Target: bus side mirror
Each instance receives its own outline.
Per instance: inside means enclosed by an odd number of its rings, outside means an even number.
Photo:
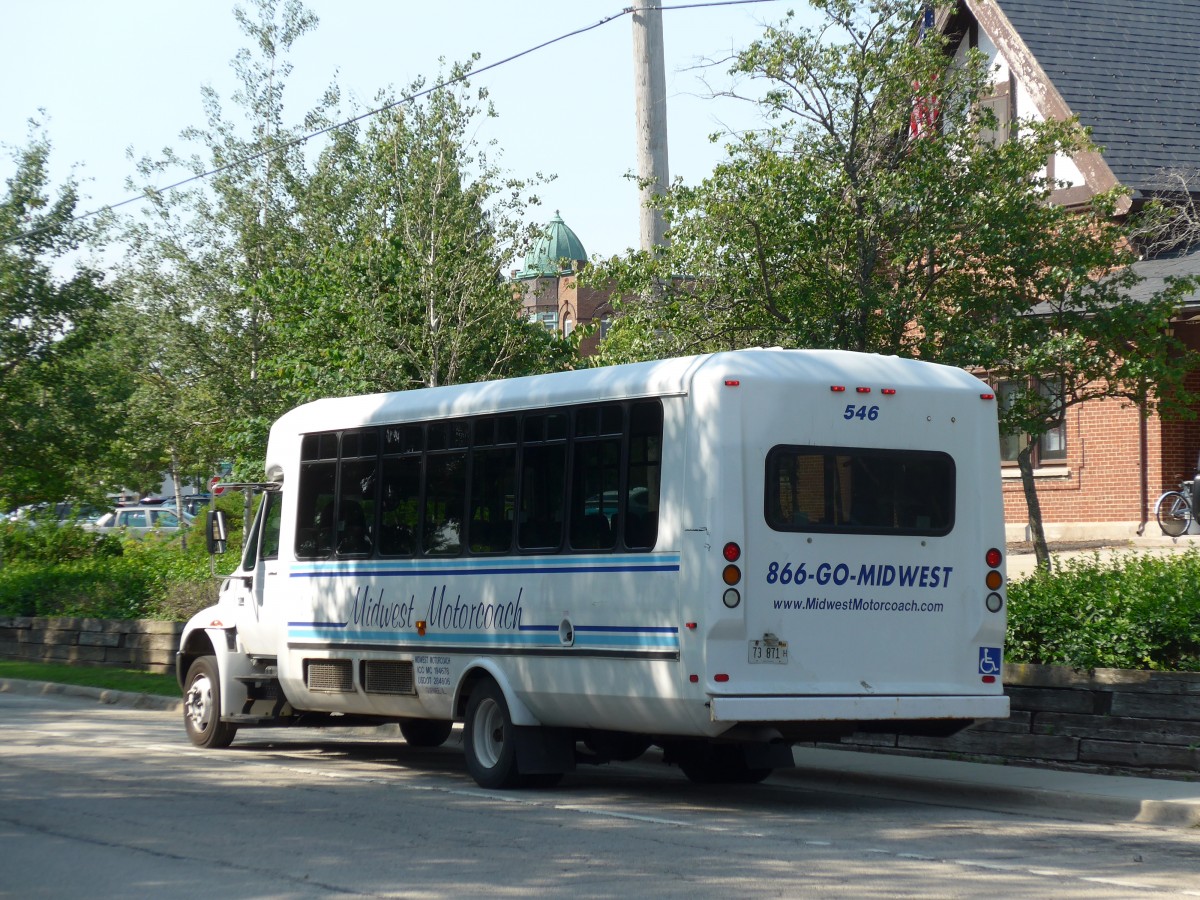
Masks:
[[[206,515],[206,527],[205,531],[207,551],[210,555],[222,554],[226,551],[227,541],[227,524],[224,510],[211,510]]]

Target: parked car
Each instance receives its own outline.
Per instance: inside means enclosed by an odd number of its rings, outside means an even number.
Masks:
[[[182,505],[185,513],[190,516],[195,517],[199,515],[203,507],[211,503],[211,494],[205,493],[199,493],[195,494],[182,496]],[[172,497],[162,502],[162,507],[173,510],[175,507],[175,502]]]
[[[116,533],[140,539],[149,534],[171,534],[179,531],[181,527],[190,526],[194,518],[185,511],[181,518],[174,509],[152,506],[119,507],[97,519],[93,524],[83,526],[88,530],[103,533]]]

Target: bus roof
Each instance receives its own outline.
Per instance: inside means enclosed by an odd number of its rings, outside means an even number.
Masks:
[[[495,412],[513,412],[549,406],[687,394],[700,372],[713,379],[739,379],[745,384],[764,381],[825,386],[840,382],[852,387],[866,381],[896,388],[918,386],[924,391],[954,391],[987,389],[980,381],[959,368],[902,358],[835,350],[785,350],[776,348],[740,350],[648,362],[407,391],[315,400],[291,410],[274,423],[273,433],[295,434],[408,421],[423,421]]]

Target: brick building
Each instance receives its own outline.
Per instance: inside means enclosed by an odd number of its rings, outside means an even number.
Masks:
[[[577,326],[598,323],[600,327],[582,343],[582,352],[587,355],[594,351],[605,330],[613,312],[610,303],[611,291],[581,285],[578,280],[578,273],[587,262],[587,254],[579,238],[557,211],[526,257],[523,269],[513,272],[512,279],[530,319],[565,336],[570,335]]]
[[[1050,120],[1077,117],[1105,152],[1048,159],[1048,175],[1068,184],[1054,194],[1053,201],[1071,207],[1085,206],[1092,196],[1120,185],[1131,192],[1119,214],[1134,215],[1151,198],[1173,193],[1179,198],[1200,201],[1200,44],[1195,27],[1196,0],[959,0],[955,9],[940,14],[937,26],[957,43],[959,55],[974,47],[986,54],[994,69],[994,93],[985,101],[998,117],[1000,141],[1020,119]],[[1152,510],[1158,494],[1194,473],[1200,446],[1200,422],[1167,422],[1115,400],[1086,404],[1069,410],[1064,427],[1042,439],[1035,453],[1038,494],[1049,539],[1116,537],[1158,533]],[[1200,274],[1200,246],[1190,246],[1142,259],[1135,266],[1147,280],[1140,289],[1146,295],[1169,274]],[[1010,540],[1024,537],[1027,510],[1015,463],[1015,441],[1001,442],[1006,457],[1004,495]],[[1200,348],[1200,296],[1194,295],[1175,323],[1175,334],[1193,348]],[[1199,372],[1192,387],[1200,387]]]

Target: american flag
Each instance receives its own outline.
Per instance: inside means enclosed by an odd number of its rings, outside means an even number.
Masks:
[[[914,79],[912,84],[914,95],[913,107],[910,116],[910,138],[914,140],[932,134],[935,128],[938,111],[938,100],[934,93],[922,93],[920,83]],[[918,43],[923,42],[927,30],[932,29],[934,25],[934,8],[926,4],[918,32]]]

